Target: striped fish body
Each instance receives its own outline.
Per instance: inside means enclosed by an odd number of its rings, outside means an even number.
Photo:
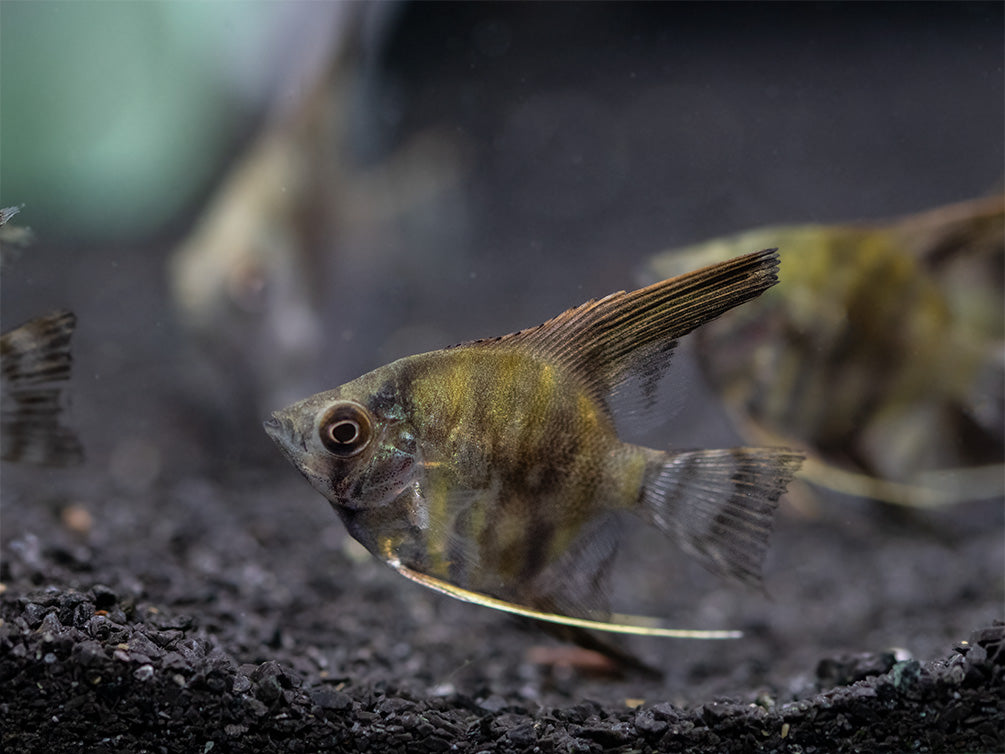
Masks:
[[[409,463],[399,463],[391,484],[386,476],[387,462],[375,463],[346,478],[335,507],[346,516],[355,536],[380,557],[392,553],[417,570],[505,598],[526,597],[535,580],[568,550],[589,523],[612,509],[629,509],[639,503],[649,451],[619,441],[611,418],[572,374],[513,347],[484,348],[476,345],[459,347],[402,359],[341,388],[339,398],[363,402],[375,394],[402,418],[389,428],[374,459],[408,457]],[[357,511],[368,490],[379,490],[380,504]],[[380,411],[371,399],[367,407]]]
[[[691,266],[727,258],[738,248],[769,241],[784,248],[787,261],[778,286],[728,320],[713,323],[698,334],[701,366],[752,442],[779,441],[806,448],[815,455],[812,480],[826,487],[897,502],[1001,494],[1002,400],[1002,267],[1005,256],[1005,198],[998,196],[938,208],[887,223],[825,226],[815,225],[761,228],[660,255],[650,262],[648,277],[660,277]],[[958,491],[940,488],[931,470],[952,470]],[[984,464],[1000,464],[990,469],[991,484],[984,483]],[[979,475],[963,473],[971,465]]]
[[[605,580],[617,545],[616,517],[627,510],[657,527],[714,572],[756,585],[775,505],[802,459],[785,449],[756,448],[668,453],[621,442],[615,428],[612,397],[635,383],[648,396],[664,370],[677,339],[709,319],[757,295],[774,282],[778,257],[768,251],[752,254],[629,293],[619,293],[581,305],[536,328],[402,359],[275,413],[265,428],[288,458],[336,508],[351,534],[373,553],[409,577],[458,596],[451,588],[476,596],[561,615],[603,620],[608,614]]]
[[[741,312],[732,334],[712,324],[707,335],[721,339],[721,348],[702,349],[702,358],[715,384],[752,414],[763,418],[775,428],[787,427],[798,437],[809,437],[828,454],[844,453],[855,444],[851,440],[876,418],[918,406],[923,401],[961,395],[979,366],[978,354],[953,337],[951,314],[934,280],[886,234],[849,228],[824,233],[814,228],[792,228],[782,235],[798,261],[785,269],[778,295],[767,300],[757,319]],[[763,332],[767,328],[776,335],[771,338],[744,337],[751,330]],[[946,359],[946,350],[958,352]]]

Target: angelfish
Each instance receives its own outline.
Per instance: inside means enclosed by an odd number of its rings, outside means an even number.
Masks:
[[[787,254],[779,285],[732,317],[721,319],[696,334],[699,364],[747,442],[790,445],[807,451],[800,478],[824,489],[910,507],[933,507],[1005,495],[1005,267],[1005,195],[999,193],[884,221],[851,224],[776,226],[759,228],[659,254],[646,265],[646,282],[733,257],[738,251],[769,242],[782,244]],[[809,489],[799,491],[804,501],[812,498]]]
[[[802,462],[801,454],[784,448],[664,451],[621,442],[614,423],[618,393],[639,387],[647,408],[679,337],[759,294],[777,282],[778,255],[772,248],[736,258],[628,293],[620,292],[582,304],[535,328],[400,359],[330,391],[322,392],[274,413],[264,428],[286,456],[337,511],[352,536],[406,578],[463,600],[567,626],[636,634],[706,638],[736,637],[738,632],[667,628],[647,617],[611,615],[605,585],[617,542],[616,516],[628,511],[654,526],[710,570],[726,578],[758,586],[776,503]]]

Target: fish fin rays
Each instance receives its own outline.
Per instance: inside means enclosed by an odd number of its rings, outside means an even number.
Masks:
[[[641,514],[647,521],[677,541],[684,550],[714,574],[762,589],[761,566],[766,552],[778,501],[803,461],[802,453],[782,448],[737,448],[728,450],[703,450],[660,454],[643,492]]]
[[[596,620],[610,621],[609,588],[611,569],[616,555],[621,528],[619,519],[613,513],[594,518],[572,544],[563,554],[533,578],[526,590],[532,597],[529,602],[545,611]]]
[[[518,344],[536,353],[545,361],[563,364],[574,372],[602,405],[627,382],[634,382],[645,396],[654,394],[678,339],[730,309],[756,297],[777,282],[778,260],[777,249],[766,249],[729,260],[630,292],[621,291],[577,306],[538,326],[493,339],[474,341],[463,345],[502,347]]]

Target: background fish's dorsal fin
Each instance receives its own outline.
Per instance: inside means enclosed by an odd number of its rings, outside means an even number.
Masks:
[[[546,360],[564,365],[580,377],[600,403],[606,406],[611,395],[630,378],[639,378],[643,392],[654,392],[678,339],[734,307],[756,297],[777,282],[779,260],[776,249],[766,249],[705,267],[631,292],[618,292],[577,306],[538,326],[496,338],[461,344],[468,346],[504,347],[518,344],[539,354]]]

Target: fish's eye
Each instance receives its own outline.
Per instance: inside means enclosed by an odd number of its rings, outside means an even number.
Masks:
[[[348,402],[338,404],[328,410],[319,425],[319,437],[325,448],[334,455],[341,457],[350,457],[362,451],[370,441],[372,433],[369,413],[361,406],[355,403]]]

